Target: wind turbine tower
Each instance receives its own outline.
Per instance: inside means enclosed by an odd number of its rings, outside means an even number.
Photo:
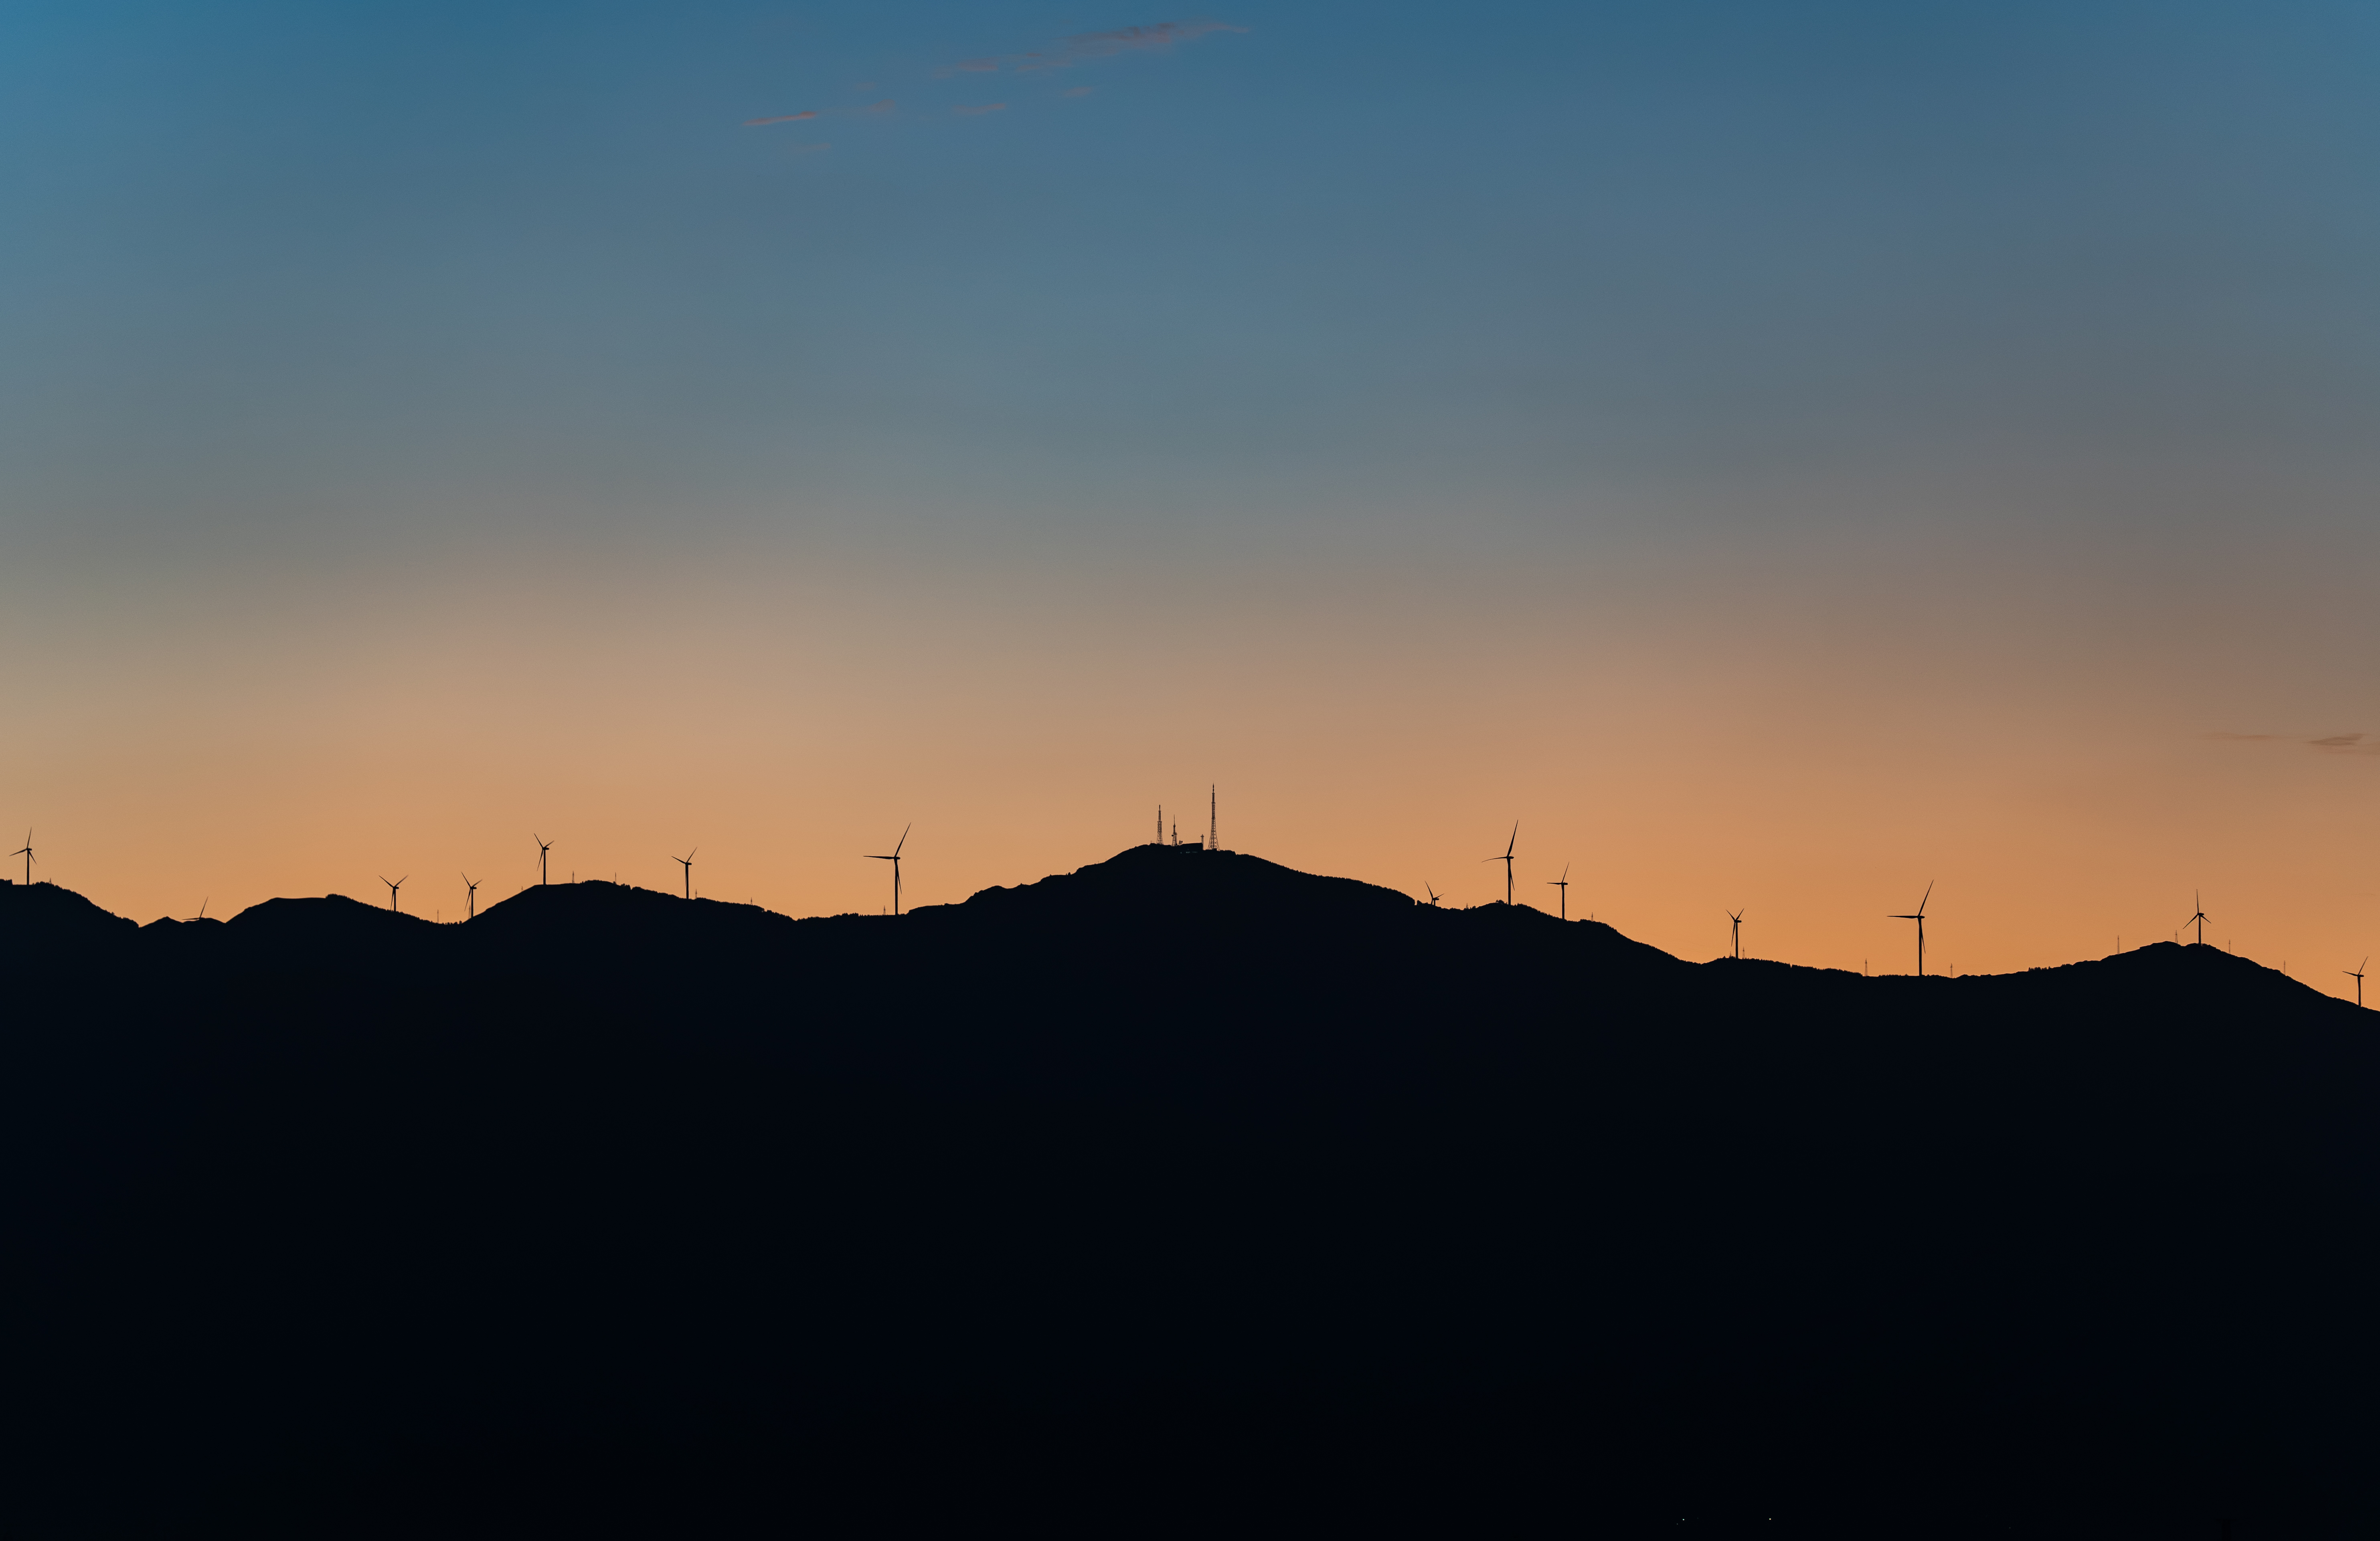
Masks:
[[[22,855],[25,859],[25,885],[30,887],[30,867],[34,864],[33,849],[30,844],[31,830],[30,826],[25,844],[18,853],[11,853],[12,855]]]
[[[1931,880],[1921,901],[1919,910],[1913,914],[1892,916],[1888,918],[1906,918],[1914,920],[1917,924],[1918,957],[1917,977],[1924,977],[1925,932],[1924,926],[1925,904],[1930,898]]]
[[[2185,924],[2193,924],[2198,928],[2197,944],[2204,946],[2204,924],[2207,918],[2203,909],[2203,902],[2194,890],[2193,899],[2194,914]]]
[[[382,876],[380,880],[389,887],[391,893],[391,907],[393,912],[398,911],[397,892],[408,878],[401,878],[393,882]]]
[[[1426,880],[1425,887],[1429,895],[1428,903],[1431,907],[1439,907],[1441,898]]]
[[[892,864],[893,889],[893,914],[897,916],[900,913],[901,893],[900,868],[901,852],[905,843],[906,834],[913,826],[905,826],[905,831],[892,854],[887,855],[870,855],[866,858],[887,860]]]
[[[1513,854],[1517,840],[1517,819],[1512,836],[1508,843],[1508,851],[1500,856],[1491,856],[1483,860],[1501,860],[1507,867],[1507,904],[1509,907],[1512,902],[1512,870]]]
[[[1740,926],[1744,911],[1728,912],[1731,926],[1731,956],[1737,960],[1741,959],[1740,938]]]
[[[545,886],[547,881],[547,856],[552,843],[545,842],[533,832],[533,840],[539,844],[540,875],[539,886]]]
[[[2354,971],[2341,971],[2356,980],[2357,989],[2356,997],[2357,1004],[2361,1008],[2361,989],[2364,977],[2364,970],[2368,966],[2369,955]]]
[[[468,872],[461,873],[467,885],[467,920],[476,916],[476,890],[478,883],[468,879]]]
[[[1548,880],[1548,886],[1557,886],[1560,891],[1560,918],[1566,921],[1567,873],[1567,863],[1561,878],[1554,880]]]
[[[684,869],[685,895],[689,901],[691,896],[690,886],[690,872],[692,859],[698,847],[690,849],[688,855],[684,858],[673,858],[679,860]]]

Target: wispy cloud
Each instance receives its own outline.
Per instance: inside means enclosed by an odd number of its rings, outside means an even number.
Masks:
[[[1212,33],[1245,33],[1248,28],[1202,18],[1073,34],[1042,50],[1010,55],[972,56],[936,70],[936,77],[1032,72],[1068,68],[1095,60],[1130,53],[1162,53]],[[803,122],[820,118],[820,110],[808,109],[798,112],[742,120],[742,127],[758,127]],[[887,97],[864,106],[831,108],[834,115],[889,115],[896,110],[896,100]],[[953,105],[953,115],[979,116],[1009,110],[1006,101]],[[1074,86],[1060,93],[1068,98],[1091,94],[1090,86]],[[824,143],[789,147],[789,153],[806,153],[828,148]],[[877,82],[858,82],[854,90],[872,90]]]
[[[1066,38],[1064,56],[1069,62],[1134,51],[1166,51],[1180,43],[1214,32],[1245,32],[1247,29],[1207,18],[1178,23],[1167,22],[1080,34]]]
[[[1181,44],[1215,32],[1245,32],[1246,28],[1209,19],[1182,20],[1070,35],[1048,50],[968,58],[937,71],[940,78],[960,73],[990,73],[1005,69],[1020,73],[1068,68],[1091,60],[1136,52],[1167,52]]]
[[[2318,737],[2308,737],[2287,734],[2251,734],[2218,732],[2205,735],[2211,740],[2219,742],[2294,744],[2309,746],[2325,753],[2353,753],[2380,755],[2380,740],[2372,740],[2363,733],[2345,733]]]

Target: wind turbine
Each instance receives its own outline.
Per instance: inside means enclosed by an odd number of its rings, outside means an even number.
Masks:
[[[1744,911],[1728,912],[1731,924],[1731,955],[1736,959],[1741,960],[1740,943],[1740,926]]]
[[[25,870],[25,886],[30,886],[30,869],[34,861],[30,841],[31,829],[29,827],[26,843],[19,852],[9,854],[22,855],[26,858]]]
[[[895,852],[889,855],[869,855],[866,859],[881,859],[892,862],[893,888],[893,914],[897,916],[900,912],[900,853],[905,843],[905,837],[911,826],[905,826],[900,841],[896,844]]]
[[[545,842],[533,832],[532,838],[539,844],[540,873],[540,885],[545,886],[547,880],[547,855],[551,848],[552,843]]]
[[[476,917],[476,890],[478,883],[468,878],[467,871],[462,874],[467,885],[467,898],[468,904],[467,919]]]
[[[2203,903],[2194,890],[2193,901],[2194,908],[2194,916],[2183,923],[2188,924],[2195,924],[2198,928],[2197,943],[2204,946],[2204,927],[2206,917],[2203,910]]]
[[[2354,971],[2341,971],[2357,980],[2357,1004],[2361,1007],[2361,988],[2364,976],[2364,969],[2368,966],[2369,955]]]
[[[687,858],[672,858],[680,860],[684,872],[686,897],[690,900],[690,873],[692,858],[698,847],[690,849]]]
[[[1891,916],[1888,918],[1906,918],[1914,920],[1917,924],[1918,952],[1918,977],[1924,977],[1924,913],[1925,904],[1930,898],[1931,880],[1921,901],[1919,910],[1914,914]]]
[[[397,891],[407,878],[401,878],[392,882],[382,876],[381,880],[391,889],[391,907],[393,912],[397,911]]]
[[[1438,895],[1426,880],[1425,887],[1429,895],[1428,904],[1432,907],[1437,907],[1439,904],[1441,896]]]
[[[1500,856],[1491,856],[1483,860],[1501,860],[1507,865],[1507,903],[1509,907],[1512,901],[1512,870],[1513,852],[1517,839],[1517,819],[1506,852]]]
[[[1557,886],[1560,891],[1560,918],[1566,921],[1567,873],[1567,863],[1561,878],[1554,880],[1548,880],[1548,886]]]

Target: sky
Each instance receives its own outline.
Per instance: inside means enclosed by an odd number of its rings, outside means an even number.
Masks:
[[[1235,5],[1194,13],[1001,4],[85,4],[0,11],[0,828],[32,831],[34,872],[143,921],[331,892],[448,920],[536,880],[535,833],[553,842],[553,873],[680,888],[801,915],[883,908],[886,851],[905,828],[905,897],[931,904],[1106,858],[1168,819],[1202,836],[1212,784],[1225,847],[1467,904],[1503,897],[1501,853],[1517,820],[1517,899],[1597,918],[1688,958],[1720,954],[1738,909],[1747,953],[1876,972],[1914,965],[1910,910],[1928,886],[1928,965],[1971,973],[2063,963],[2173,935],[2203,897],[2208,938],[2340,995],[2380,929],[2380,11],[2357,4]]]

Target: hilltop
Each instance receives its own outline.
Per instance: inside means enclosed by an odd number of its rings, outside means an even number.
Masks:
[[[200,1507],[284,1492],[340,1509],[399,1465],[423,1474],[406,1524],[432,1523],[488,1474],[484,1451],[672,1493],[696,1450],[718,1490],[749,1494],[795,1466],[822,1491],[923,1450],[946,1472],[1158,1468],[1179,1459],[1245,1474],[1288,1443],[1317,1474],[1356,1462],[1384,1488],[1491,1468],[1513,1492],[1585,1472],[1608,1499],[1823,1508],[1847,1492],[1959,1490],[2058,1513],[2128,1497],[2192,1505],[2345,1495],[2335,1462],[2379,1430],[2359,1388],[2380,1365],[2363,1303],[2380,1280],[2380,1042],[2362,1012],[2216,949],[2168,945],[2005,977],[1881,978],[1748,961],[1688,964],[1593,923],[1500,904],[1457,912],[1234,854],[1150,845],[1078,870],[903,916],[807,918],[592,881],[533,889],[444,927],[341,899],[274,899],[223,922],[133,926],[60,889],[0,889],[0,960],[23,989],[1,1041],[21,1320],[55,1328],[17,1346],[22,1484],[109,1450],[188,1472]]]

